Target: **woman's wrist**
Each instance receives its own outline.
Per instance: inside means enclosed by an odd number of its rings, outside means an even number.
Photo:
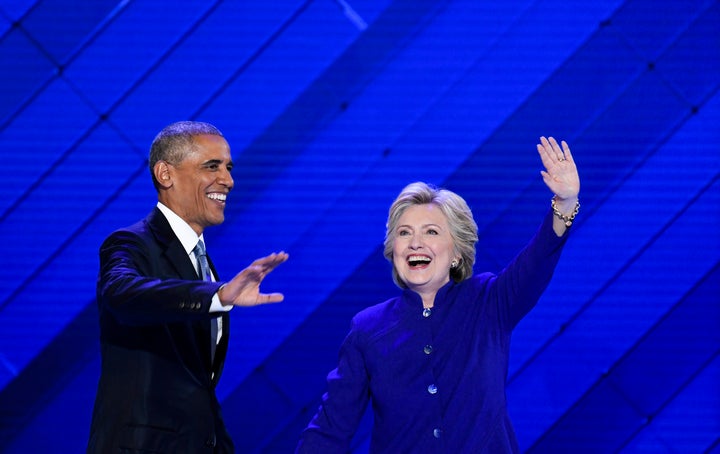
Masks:
[[[551,206],[554,216],[563,221],[566,227],[570,227],[574,221],[576,215],[578,214],[580,206],[579,200],[577,196],[564,199],[560,199],[556,194],[551,200]]]

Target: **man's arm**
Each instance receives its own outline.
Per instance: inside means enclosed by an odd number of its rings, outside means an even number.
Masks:
[[[140,325],[210,318],[209,311],[212,298],[223,283],[179,278],[172,264],[162,257],[162,253],[159,249],[147,244],[139,235],[129,231],[117,231],[105,240],[100,250],[100,274],[98,282],[97,295],[100,305],[114,314],[120,322],[132,325]]]

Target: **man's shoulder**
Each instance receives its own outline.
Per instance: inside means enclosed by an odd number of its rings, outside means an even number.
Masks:
[[[155,209],[149,214],[145,218],[141,219],[130,225],[118,228],[108,235],[104,241],[104,244],[120,241],[142,242],[155,241],[159,231],[162,232],[167,229],[163,226],[168,224],[160,210]]]

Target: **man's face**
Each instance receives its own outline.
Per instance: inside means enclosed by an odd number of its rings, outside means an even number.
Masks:
[[[234,185],[230,172],[233,166],[230,153],[229,145],[224,138],[214,135],[199,135],[194,137],[195,150],[190,152],[186,158],[177,165],[168,165],[168,173],[171,183],[164,195],[163,202],[190,225],[199,236],[206,227],[221,224],[224,220],[224,212],[227,195]]]

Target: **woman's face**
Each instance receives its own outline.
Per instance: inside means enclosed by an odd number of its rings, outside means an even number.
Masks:
[[[425,204],[409,206],[400,217],[394,232],[393,249],[393,264],[399,276],[409,289],[421,294],[433,294],[449,281],[450,264],[453,259],[459,258],[455,251],[454,243],[450,233],[448,222],[446,217],[438,206],[434,204]]]

